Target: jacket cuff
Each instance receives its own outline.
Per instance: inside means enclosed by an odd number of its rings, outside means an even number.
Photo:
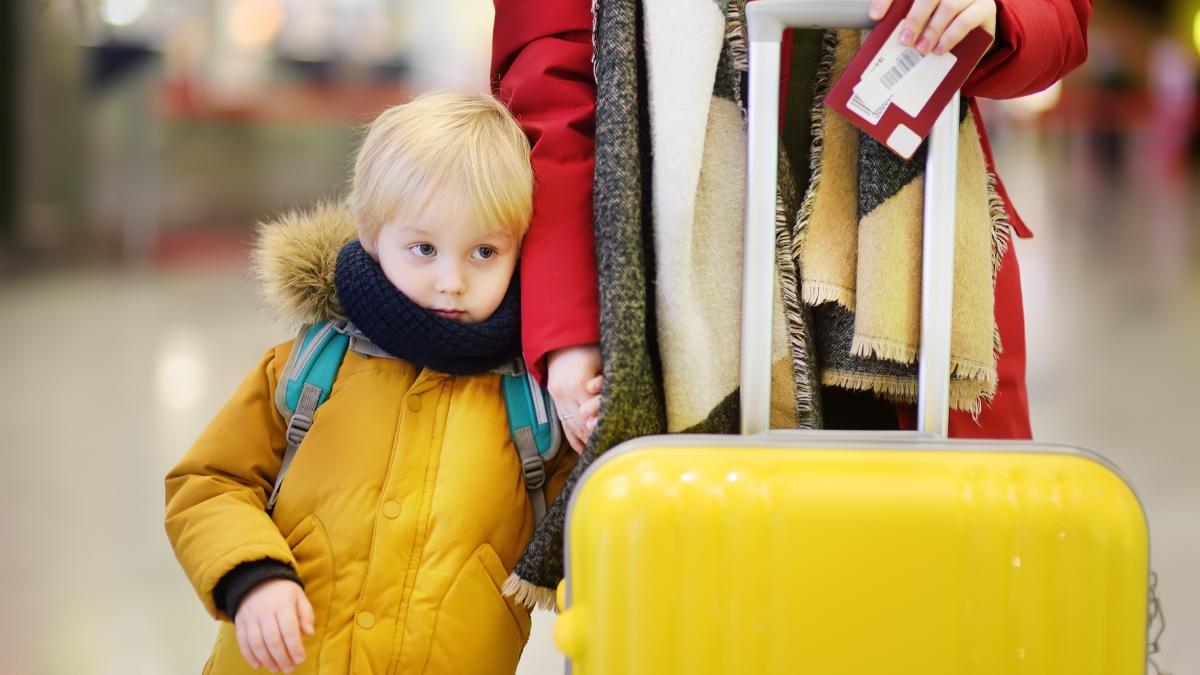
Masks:
[[[223,576],[213,589],[213,598],[217,609],[234,619],[237,609],[245,595],[263,582],[275,579],[287,579],[293,581],[303,587],[303,583],[299,576],[290,565],[271,559],[263,559],[252,562],[242,563]]]

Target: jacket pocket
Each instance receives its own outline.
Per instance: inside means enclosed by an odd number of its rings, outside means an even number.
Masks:
[[[286,541],[296,561],[298,574],[303,582],[306,596],[313,608],[314,616],[314,635],[303,636],[306,660],[294,673],[305,672],[319,673],[319,664],[326,634],[334,588],[334,555],[323,525],[316,515],[309,515],[287,536]]]
[[[306,659],[293,671],[293,675],[305,675],[318,673],[321,651],[325,636],[333,590],[333,560],[332,551],[322,525],[315,515],[310,515],[300,522],[285,539],[296,561],[297,571],[304,584],[304,591],[314,611],[314,632],[312,636],[302,635]],[[223,620],[212,655],[204,673],[215,675],[262,673],[250,668],[241,653],[237,641],[235,624]]]
[[[522,651],[530,633],[531,623],[529,612],[502,594],[501,589],[507,574],[497,554],[490,545],[484,544],[478,548],[466,562],[446,592],[435,617],[429,654],[424,673],[439,675],[446,673],[477,673],[481,675],[512,675],[515,671]]]

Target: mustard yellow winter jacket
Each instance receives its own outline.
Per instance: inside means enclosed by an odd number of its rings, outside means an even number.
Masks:
[[[180,563],[208,611],[222,623],[206,672],[223,675],[253,672],[240,653],[233,624],[214,602],[213,589],[223,576],[240,564],[267,558],[293,566],[315,611],[315,634],[303,639],[307,658],[294,672],[304,674],[513,673],[531,627],[528,611],[502,594],[500,589],[531,535],[534,523],[517,452],[511,443],[499,375],[451,376],[398,360],[347,352],[328,401],[322,405],[286,476],[273,515],[264,510],[285,449],[285,422],[273,403],[276,385],[293,345],[290,341],[269,350],[166,479],[166,529]],[[353,236],[353,227],[333,209],[292,217],[266,228],[257,260],[272,300],[306,322],[337,314],[332,285],[333,260],[341,244]],[[568,448],[550,469],[547,497],[552,501],[575,459]]]

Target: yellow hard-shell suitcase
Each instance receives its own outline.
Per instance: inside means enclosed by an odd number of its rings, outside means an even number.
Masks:
[[[766,435],[754,438],[691,436],[645,438],[624,445],[598,460],[578,489],[569,515],[565,609],[555,634],[576,675],[612,674],[753,673],[956,675],[975,674],[1131,675],[1145,671],[1148,571],[1146,526],[1135,495],[1119,475],[1099,458],[1074,449],[1033,444],[871,439]]]
[[[1116,469],[1096,455],[1073,448],[1032,443],[943,440],[947,417],[956,119],[943,113],[931,139],[927,177],[919,418],[923,432],[767,432],[775,169],[780,34],[785,25],[867,27],[867,0],[758,0],[747,7],[751,43],[749,201],[747,211],[742,383],[742,436],[652,436],[623,444],[597,460],[583,477],[571,501],[566,538],[566,573],[555,636],[575,675],[769,674],[860,675],[1132,675],[1145,672],[1149,575],[1147,525],[1137,497]]]

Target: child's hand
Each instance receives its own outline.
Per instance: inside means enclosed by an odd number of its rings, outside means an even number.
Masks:
[[[547,356],[547,387],[554,402],[568,442],[578,454],[583,451],[595,425],[588,426],[590,417],[581,410],[582,406],[594,400],[594,411],[591,416],[598,418],[599,406],[598,396],[600,389],[598,379],[601,373],[601,359],[599,345],[591,344],[565,348],[553,351]]]
[[[954,47],[974,28],[981,27],[994,36],[996,32],[997,10],[995,0],[916,0],[902,24],[900,39],[905,46],[914,46],[921,54],[935,53],[944,54]],[[875,20],[882,19],[894,0],[873,0],[870,10],[870,17]]]
[[[288,673],[298,664],[304,662],[305,656],[300,631],[312,636],[314,629],[313,610],[301,587],[293,581],[285,579],[273,579],[260,584],[248,592],[237,608],[235,619],[237,639],[241,653],[252,668],[264,667],[273,673],[281,670]]]

